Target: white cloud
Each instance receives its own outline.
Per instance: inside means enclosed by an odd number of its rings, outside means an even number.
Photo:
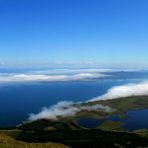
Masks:
[[[78,104],[75,104],[71,102],[69,102],[63,101],[65,102],[60,102],[55,105],[53,105],[49,108],[44,107],[40,113],[36,114],[31,114],[29,118],[29,120],[33,121],[41,119],[43,119],[58,120],[60,116],[61,117],[66,117],[73,116],[77,113],[81,111],[86,111],[84,110],[88,111],[99,110],[106,112],[109,112],[113,110],[110,107],[101,105],[102,104],[99,104],[91,106],[82,106]]]
[[[90,100],[89,101],[89,102],[93,101],[104,100],[114,99],[127,97],[134,96],[141,96],[148,95],[148,81],[144,81],[146,82],[137,83],[139,84],[135,83],[125,85],[112,87],[112,88],[107,91],[107,93],[101,96],[96,97]]]
[[[101,78],[109,76],[104,74],[98,73],[88,73],[72,74],[67,74],[63,75],[59,74],[60,75],[55,75],[39,74],[2,74],[1,72],[0,77],[0,83],[9,82],[21,82],[38,81],[45,81],[49,82],[54,81],[72,81],[85,80]]]
[[[17,82],[27,82],[36,81],[34,82],[41,81],[49,82],[60,81],[77,81],[82,80],[97,79],[106,77],[110,77],[112,76],[108,73],[111,72],[117,72],[122,71],[119,69],[52,69],[48,70],[41,70],[27,71],[23,73],[0,73],[0,83]],[[127,69],[123,71],[131,71]]]

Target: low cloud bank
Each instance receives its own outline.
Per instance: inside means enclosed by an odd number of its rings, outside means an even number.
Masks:
[[[110,107],[106,106],[104,106],[100,104],[89,106],[79,106],[78,104],[74,104],[73,102],[62,101],[64,102],[60,102],[55,105],[53,105],[49,108],[44,107],[40,113],[36,114],[30,114],[29,120],[33,121],[41,119],[43,119],[58,120],[60,116],[61,117],[66,117],[73,116],[77,113],[81,111],[91,111],[98,110],[106,112],[110,112],[113,110]]]
[[[79,103],[75,104],[72,102],[60,102],[55,105],[52,105],[52,106],[48,108],[44,107],[39,114],[30,114],[29,120],[33,121],[41,119],[45,119],[58,120],[60,116],[61,117],[67,117],[77,115],[75,114],[81,111],[92,111],[99,110],[105,112],[111,112],[115,110],[113,109],[108,106],[106,106],[99,104],[94,105],[90,106],[83,106]],[[133,83],[125,85],[112,87],[113,88],[109,89],[107,93],[103,95],[92,99],[87,102],[91,102],[101,100],[105,100],[121,98],[133,96],[141,96],[148,95],[148,81],[144,82],[138,83]]]
[[[22,71],[18,73],[17,71],[15,72],[5,72],[7,73],[1,72],[0,75],[0,83],[7,83],[24,82],[32,82],[32,81],[36,82],[41,81],[46,82],[63,81],[72,81],[87,80],[105,78],[112,77],[113,75],[109,73],[112,72],[121,72],[121,69],[51,69],[47,70],[27,70],[22,72]],[[126,69],[125,68],[124,72],[136,71],[138,70]]]
[[[138,83],[133,83],[125,85],[112,87],[113,88],[109,89],[107,93],[101,96],[97,97],[94,98],[88,101],[89,102],[101,100],[105,100],[114,99],[127,97],[134,96],[143,96],[148,95],[148,81],[144,81],[146,82],[142,82],[137,84]]]
[[[53,82],[56,81],[73,81],[84,80],[95,79],[107,77],[109,76],[101,73],[78,73],[80,74],[62,75],[54,75],[38,74],[0,74],[0,83],[17,82],[21,82],[38,81]]]

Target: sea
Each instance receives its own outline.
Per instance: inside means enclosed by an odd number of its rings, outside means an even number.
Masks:
[[[56,81],[37,81],[9,82],[5,83],[4,81],[0,82],[0,127],[12,127],[20,124],[24,121],[28,119],[29,115],[32,113],[36,113],[40,112],[43,107],[49,107],[54,104],[60,101],[67,101],[80,102],[86,101],[92,98],[105,94],[108,90],[114,86],[118,86],[130,83],[136,83],[148,80],[148,70],[125,70],[127,71],[121,70],[110,70],[108,71],[102,71],[101,73],[109,75],[109,77],[105,77],[85,80],[78,79],[80,80]],[[0,69],[0,75],[9,74],[9,75],[13,73],[18,74],[27,73],[31,71],[36,71],[28,69],[23,70],[9,69]],[[46,69],[46,76],[50,71],[54,70],[48,69],[48,72]],[[146,114],[141,118],[145,118]],[[96,71],[95,69],[95,73],[97,73]],[[131,121],[128,122],[131,123]]]

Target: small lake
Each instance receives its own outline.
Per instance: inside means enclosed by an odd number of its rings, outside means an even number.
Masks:
[[[126,113],[127,117],[128,118],[125,118],[123,127],[129,130],[130,131],[132,131],[138,129],[148,129],[148,109],[143,109],[139,110],[136,110],[130,111]]]
[[[128,111],[126,114],[127,117],[125,118],[121,118],[117,116],[110,116],[105,118],[101,120],[86,118],[82,118],[78,120],[78,124],[79,124],[84,127],[89,128],[95,128],[103,123],[104,121],[109,120],[116,122],[121,122],[123,123],[122,127],[130,131],[136,130],[139,129],[148,129],[148,109],[139,109],[141,110],[136,110]]]

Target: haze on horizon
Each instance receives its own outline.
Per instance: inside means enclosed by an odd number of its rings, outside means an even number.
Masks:
[[[40,66],[63,67],[66,65],[68,67],[98,67],[96,66],[105,67],[148,67],[148,57],[147,59],[148,51],[148,28],[147,30],[148,22],[148,10],[147,8],[148,4],[147,0],[96,0],[41,0],[0,0],[0,16],[1,20],[0,27],[0,67],[34,66],[36,65]]]

